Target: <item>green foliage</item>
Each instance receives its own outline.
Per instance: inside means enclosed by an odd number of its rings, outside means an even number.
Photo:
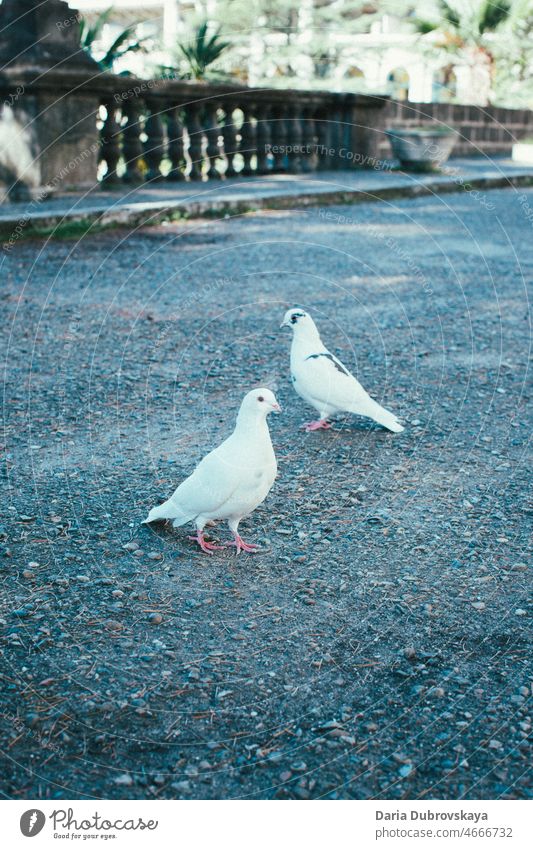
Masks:
[[[479,29],[481,34],[488,32],[494,32],[504,23],[509,19],[511,11],[511,3],[506,0],[498,0],[498,2],[486,2],[481,6],[479,21]]]
[[[307,60],[312,69],[310,77],[327,79],[339,63],[343,54],[353,57],[353,47],[341,43],[338,37],[368,30],[370,23],[375,17],[377,4],[360,0],[322,0],[306,5],[298,0],[218,0],[215,14],[224,34],[232,36],[233,48],[230,55],[234,59],[233,66],[240,66],[245,77],[249,67],[253,65],[255,74],[271,84],[295,85],[299,67]],[[259,56],[255,55],[256,43],[262,39],[268,47]],[[305,83],[308,88],[311,81],[306,77]]]
[[[230,41],[224,41],[220,36],[220,28],[209,35],[209,23],[205,21],[198,26],[190,45],[179,45],[178,50],[186,62],[185,76],[197,80],[205,79],[209,68],[217,61],[230,45]]]
[[[104,26],[108,23],[114,10],[113,5],[100,14],[92,25],[85,19],[80,20],[80,46],[89,53],[104,71],[112,71],[115,62],[128,53],[144,50],[144,39],[135,39],[135,33],[138,23],[128,26],[118,35],[103,57],[96,59],[97,50],[96,44],[101,37]]]
[[[484,61],[490,70],[492,87],[491,101],[508,106],[520,107],[533,105],[533,85],[531,81],[531,70],[533,66],[533,0],[430,0],[417,6],[417,14],[411,18],[417,31],[421,34],[435,33],[436,39],[425,46],[430,50],[455,54],[468,63]]]
[[[417,31],[423,34],[434,31],[456,36],[462,42],[479,43],[482,36],[488,33],[494,33],[511,18],[513,6],[518,5],[510,0],[465,0],[435,0],[420,4],[422,15],[413,17],[413,22]],[[518,1],[523,5],[523,0]]]

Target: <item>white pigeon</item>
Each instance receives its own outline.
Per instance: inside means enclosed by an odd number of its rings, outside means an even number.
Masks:
[[[254,552],[259,547],[245,543],[238,532],[239,522],[264,501],[274,482],[277,471],[277,464],[267,423],[267,415],[273,411],[282,412],[274,394],[267,387],[249,391],[242,401],[233,433],[220,445],[204,457],[191,475],[179,485],[172,496],[161,505],[151,509],[143,523],[171,519],[175,528],[194,521],[197,531],[196,540],[204,552],[208,553],[221,548],[205,540],[202,529],[218,520],[226,520],[235,540],[224,545],[235,545],[238,554],[241,550]]]
[[[292,383],[297,394],[317,410],[320,418],[304,425],[306,432],[332,427],[327,419],[340,412],[349,412],[370,418],[391,431],[398,433],[404,430],[395,415],[378,404],[364,389],[338,358],[328,351],[322,343],[318,330],[312,318],[303,309],[296,308],[286,311],[281,327],[290,326],[293,332],[290,360]]]

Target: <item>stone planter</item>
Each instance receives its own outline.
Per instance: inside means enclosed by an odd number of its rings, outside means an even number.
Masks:
[[[392,149],[394,157],[399,160],[402,167],[407,170],[421,172],[435,170],[448,160],[458,136],[458,132],[451,128],[418,127],[405,129],[391,127],[386,130]]]

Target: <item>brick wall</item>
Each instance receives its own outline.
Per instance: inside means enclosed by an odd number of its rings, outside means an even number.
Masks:
[[[511,153],[513,143],[527,136],[533,137],[533,112],[528,110],[518,110],[492,106],[484,107],[457,104],[435,103],[419,103],[391,101],[386,107],[385,118],[385,126],[395,125],[405,127],[436,124],[453,126],[460,134],[453,151],[453,156],[498,155],[507,155]],[[380,141],[379,157],[386,158],[391,156],[390,146],[387,139],[384,135]]]

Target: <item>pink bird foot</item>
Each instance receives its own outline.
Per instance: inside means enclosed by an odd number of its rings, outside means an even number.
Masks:
[[[253,553],[259,550],[260,546],[249,544],[246,543],[239,534],[235,533],[232,541],[225,543],[225,546],[236,546],[236,553],[238,554],[242,551]]]
[[[310,432],[315,431],[321,429],[329,429],[332,427],[331,423],[326,420],[328,419],[320,419],[322,420],[313,421],[305,423],[301,426],[306,432]]]
[[[188,539],[197,542],[201,548],[205,553],[212,554],[216,550],[222,550],[223,546],[218,546],[214,544],[207,541],[201,531],[198,531],[197,536],[189,536]]]

